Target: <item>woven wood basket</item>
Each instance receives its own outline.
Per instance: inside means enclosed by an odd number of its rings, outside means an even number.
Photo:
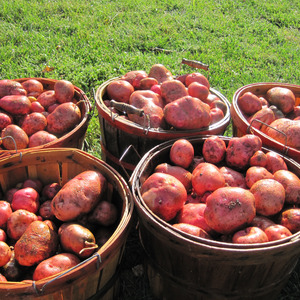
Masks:
[[[131,228],[134,204],[130,190],[127,184],[124,180],[114,169],[104,162],[81,150],[69,148],[54,148],[50,149],[33,150],[4,158],[0,162],[0,185],[3,192],[28,178],[41,180],[43,184],[54,182],[65,183],[76,175],[86,170],[96,170],[102,173],[107,179],[112,201],[116,204],[121,213],[119,224],[109,239],[97,252],[74,268],[60,274],[34,282],[34,281],[15,282],[9,281],[0,283],[0,299],[39,299],[43,300],[62,299],[67,300],[100,299],[111,300],[116,299],[118,292],[118,272],[124,249],[127,237]]]
[[[210,92],[218,96],[223,103],[226,110],[224,118],[218,122],[208,127],[194,130],[166,130],[154,128],[148,128],[121,117],[115,117],[104,103],[104,100],[109,99],[106,93],[106,89],[109,83],[119,78],[114,78],[105,82],[97,89],[95,97],[96,104],[100,124],[101,136],[102,158],[109,163],[120,172],[124,171],[131,174],[139,160],[145,153],[158,144],[164,141],[183,137],[199,135],[223,135],[230,122],[230,104],[226,97],[216,90],[211,87]]]
[[[245,245],[233,244],[196,237],[175,229],[169,224],[152,213],[141,197],[140,188],[142,184],[158,164],[169,161],[169,154],[170,148],[174,141],[168,141],[155,147],[145,154],[130,178],[130,183],[138,217],[140,240],[145,252],[148,278],[152,292],[159,299],[212,300],[225,299],[244,300],[276,299],[288,280],[290,275],[295,268],[300,254],[300,232],[282,240],[259,244]],[[202,146],[206,136],[188,138],[197,150],[197,154],[201,153]],[[290,170],[300,176],[300,166],[292,159],[282,156],[287,164]],[[231,138],[223,137],[226,145]],[[263,151],[269,151],[265,147]]]
[[[262,141],[264,146],[274,150],[289,157],[290,157],[300,163],[300,150],[283,144],[277,141],[265,134],[261,131],[251,126],[244,116],[239,107],[237,103],[239,97],[240,97],[247,92],[251,92],[258,96],[265,96],[267,91],[271,88],[276,87],[284,87],[292,90],[295,95],[296,99],[296,105],[300,105],[300,86],[291,84],[283,83],[254,83],[242,87],[238,89],[235,93],[233,97],[232,104],[230,109],[231,113],[233,128],[233,135],[239,137],[246,134],[251,133],[260,137]]]
[[[0,149],[0,158],[4,157],[9,156],[18,152],[25,152],[33,150],[37,150],[47,148],[54,148],[65,147],[82,149],[86,132],[88,127],[89,121],[91,116],[90,115],[91,104],[88,98],[84,92],[79,88],[75,86],[75,94],[74,98],[78,101],[78,106],[81,111],[81,120],[79,124],[73,129],[56,140],[41,146],[23,149],[19,149],[11,150]],[[45,90],[54,89],[54,84],[58,81],[54,79],[40,78],[20,78],[14,80],[21,83],[29,79],[35,79],[39,81],[43,84]]]

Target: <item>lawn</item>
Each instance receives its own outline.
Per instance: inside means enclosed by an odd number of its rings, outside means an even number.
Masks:
[[[244,0],[221,0],[204,1],[162,0],[158,1],[132,0],[88,0],[1,0],[0,5],[0,79],[39,77],[69,80],[84,91],[91,101],[93,114],[86,134],[86,150],[97,157],[101,157],[99,120],[94,98],[94,92],[102,83],[111,78],[122,75],[131,70],[149,70],[154,63],[162,63],[175,75],[195,70],[190,67],[180,64],[183,58],[200,61],[209,65],[209,71],[203,71],[209,78],[211,86],[222,93],[230,101],[238,88],[247,84],[258,82],[282,82],[300,85],[300,9],[299,0],[274,1]],[[293,278],[294,285],[290,285],[281,299],[296,299],[291,296],[300,297],[298,273],[294,273]],[[230,125],[224,134],[231,136],[232,132]]]

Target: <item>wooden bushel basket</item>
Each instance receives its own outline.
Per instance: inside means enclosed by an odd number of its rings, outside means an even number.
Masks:
[[[127,237],[131,228],[134,204],[130,190],[126,182],[113,168],[103,161],[94,157],[79,149],[65,148],[53,148],[49,149],[34,150],[14,155],[8,158],[3,158],[0,162],[0,185],[3,192],[28,178],[41,180],[43,184],[54,182],[65,183],[76,175],[86,170],[96,170],[102,173],[106,177],[112,200],[117,206],[120,212],[120,219],[115,230],[109,239],[98,251],[75,267],[57,275],[37,281],[31,281],[15,282],[9,281],[0,283],[0,299],[35,299],[48,300],[52,299],[71,300],[99,299],[110,300],[116,299],[118,294],[118,272],[124,249]]]
[[[147,272],[150,286],[153,293],[158,299],[171,300],[210,300],[229,299],[238,300],[242,299],[249,300],[254,300],[276,299],[286,284],[298,261],[300,253],[300,232],[282,240],[258,244],[232,244],[193,236],[175,229],[168,223],[164,221],[151,212],[141,197],[140,188],[143,183],[159,163],[169,162],[169,154],[170,148],[174,141],[168,141],[155,147],[145,154],[133,173],[130,182],[138,217],[140,240],[146,254]],[[290,170],[300,176],[300,165],[290,158],[282,156]],[[203,143],[206,137],[187,138],[193,145],[198,154],[201,153]],[[222,137],[227,145],[230,138]]]
[[[222,120],[205,128],[190,130],[166,130],[148,127],[147,124],[143,126],[129,120],[127,120],[111,112],[104,102],[108,97],[106,93],[107,86],[113,81],[120,78],[113,78],[103,83],[97,90],[95,96],[95,100],[100,124],[101,136],[102,158],[118,170],[127,172],[131,174],[139,160],[145,153],[158,144],[167,140],[176,139],[183,137],[199,135],[223,135],[231,120],[230,113],[230,104],[226,97],[216,90],[210,87],[210,92],[220,98],[224,105],[225,110],[224,117]],[[201,62],[194,62],[198,64]]]
[[[91,104],[88,98],[84,92],[78,87],[74,86],[75,90],[74,98],[78,101],[78,106],[81,112],[81,119],[79,124],[67,133],[60,137],[56,140],[46,144],[36,147],[22,149],[10,150],[0,149],[0,158],[8,156],[16,153],[17,152],[25,152],[33,150],[37,150],[47,148],[56,148],[63,147],[83,149],[85,135],[87,130],[90,119]],[[54,84],[58,81],[54,79],[40,78],[21,78],[19,79],[13,79],[16,81],[21,83],[29,79],[35,79],[39,81],[43,84],[45,90],[54,89]]]
[[[268,148],[276,151],[291,158],[300,163],[300,150],[283,144],[277,141],[265,134],[261,131],[251,126],[244,116],[239,107],[237,103],[238,99],[246,92],[251,92],[259,97],[261,96],[265,96],[267,91],[271,88],[276,87],[283,87],[292,90],[295,95],[296,99],[296,104],[299,105],[300,103],[300,86],[291,84],[283,83],[266,83],[255,83],[244,86],[238,89],[234,94],[230,110],[231,110],[231,115],[233,127],[233,135],[239,137],[251,133],[260,137],[264,146]]]

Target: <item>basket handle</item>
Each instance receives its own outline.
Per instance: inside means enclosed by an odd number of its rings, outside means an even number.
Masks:
[[[120,165],[122,168],[128,179],[129,181],[130,177],[130,176],[126,170],[126,169],[123,164],[123,160],[126,156],[128,153],[130,149],[131,148],[132,148],[139,159],[140,160],[141,160],[141,156],[140,155],[134,146],[132,144],[127,147],[122,155],[119,160],[120,164]]]
[[[206,70],[207,72],[209,69],[209,65],[203,63],[199,61],[193,60],[188,60],[184,58],[183,57],[181,64],[184,64],[189,66],[193,68]]]

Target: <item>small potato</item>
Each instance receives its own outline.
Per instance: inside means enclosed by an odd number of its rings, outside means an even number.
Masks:
[[[211,239],[210,235],[204,230],[201,228],[197,226],[191,224],[183,223],[178,223],[171,225],[175,228],[189,234],[199,237],[209,239]]]
[[[188,168],[192,162],[192,161],[194,157],[194,148],[192,144],[188,140],[184,139],[179,139],[174,142],[171,147],[169,156],[172,163],[183,168]]]
[[[177,80],[171,80],[167,81],[164,81],[161,85],[161,95],[163,99],[164,99],[166,104],[183,97],[188,95],[186,88],[182,82]]]
[[[14,193],[12,201],[11,206],[14,211],[21,209],[24,209],[28,211],[33,213],[37,213],[40,204],[39,199],[40,198],[39,194],[34,188],[30,187],[26,187],[20,189]]]
[[[289,229],[282,225],[278,224],[274,225],[272,225],[266,228],[265,231],[266,235],[268,236],[268,240],[271,241],[273,241],[283,239],[292,235],[292,234]]]
[[[262,109],[262,105],[261,102],[257,96],[251,92],[247,92],[238,98],[237,103],[239,107],[244,114],[251,115],[255,114],[257,112]]]
[[[224,166],[220,168],[220,172],[221,172],[225,180],[225,185],[227,186],[236,187],[247,188],[246,184],[245,177],[242,173],[232,169],[226,166]]]
[[[105,200],[101,200],[103,201],[100,201],[89,215],[88,217],[88,221],[92,223],[101,225],[106,226],[110,226],[114,224],[117,220],[119,215],[118,210],[115,204],[111,202]]]
[[[45,112],[45,108],[42,106],[40,102],[36,101],[34,102],[32,102],[31,105],[31,112],[41,112],[39,113]]]
[[[250,118],[249,122],[251,125],[253,127],[264,132],[266,129],[268,124],[269,126],[274,120],[275,122],[275,116],[273,112],[270,108],[266,107],[264,107],[258,111]]]
[[[47,125],[47,119],[42,113],[34,112],[25,116],[25,117],[22,123],[21,127],[28,136],[30,136],[35,133],[39,131],[41,131],[45,129]]]
[[[251,223],[249,224],[252,226],[258,227],[264,231],[265,231],[266,228],[272,225],[276,225],[275,224],[270,218],[263,216],[256,215],[253,219]]]
[[[250,166],[255,166],[266,167],[267,163],[267,157],[265,153],[263,151],[259,150],[257,151],[256,151],[250,159]]]
[[[153,64],[149,72],[148,76],[151,77],[155,78],[158,82],[158,84],[160,84],[164,82],[164,81],[173,80],[173,76],[172,74],[164,65],[160,64]]]
[[[124,80],[116,80],[109,83],[109,85],[107,87],[107,93],[110,99],[120,102],[126,103],[130,103],[129,102],[130,95],[134,92],[134,87],[128,81]]]
[[[210,163],[217,164],[221,162],[225,157],[226,151],[226,145],[224,141],[220,137],[216,136],[213,136],[206,139],[205,140],[203,144],[202,153],[205,160]]]
[[[58,275],[58,274],[71,268],[74,267],[82,261],[75,255],[70,253],[59,253],[39,263],[36,267],[33,274],[33,280],[37,281],[54,275]]]
[[[269,242],[268,237],[264,231],[257,227],[248,227],[246,228],[236,232],[233,236],[232,238],[232,242],[238,244],[247,244],[262,243]]]
[[[0,200],[0,228],[2,229],[6,229],[7,225],[7,221],[11,214],[12,214],[12,210],[10,202],[4,200]]]
[[[9,262],[12,255],[12,253],[11,249],[8,244],[2,241],[0,241],[0,267],[2,267],[6,265]]]
[[[61,103],[72,102],[75,92],[75,90],[74,86],[70,81],[66,80],[59,80],[54,83],[55,98],[57,99],[58,103]]]
[[[1,134],[2,142],[3,147],[8,150],[16,150],[28,148],[27,147],[29,143],[29,139],[28,136],[22,128],[17,125],[13,124],[9,124],[6,128],[2,130]]]
[[[273,151],[270,151],[266,153],[266,158],[267,160],[266,165],[266,169],[273,174],[277,171],[280,170],[286,170],[288,169],[286,164],[283,158],[277,153]]]
[[[220,121],[224,118],[224,114],[222,110],[220,108],[214,107],[216,108],[211,108],[210,113],[211,122],[210,125],[214,124]]]
[[[39,81],[35,79],[29,79],[21,83],[23,87],[27,92],[27,96],[29,97],[30,96],[38,97],[44,90],[43,84]]]
[[[9,125],[13,123],[13,118],[7,113],[3,111],[1,112],[0,113],[0,131],[1,131]]]
[[[140,87],[138,87],[142,90],[150,90],[152,86],[157,85],[158,83],[158,82],[155,78],[147,77],[145,78],[143,78],[140,82]]]
[[[284,226],[289,229],[292,233],[298,233],[296,232],[300,231],[300,209],[298,208],[288,208],[290,209],[286,209],[281,213],[280,220],[280,224]]]
[[[7,95],[0,99],[0,108],[13,115],[24,115],[30,112],[31,110],[31,102],[28,98],[27,96],[21,95]]]
[[[45,110],[51,105],[56,103],[57,101],[57,100],[55,96],[55,91],[53,90],[46,90],[48,91],[44,91],[42,94],[38,96],[37,101],[43,106]]]
[[[197,82],[205,86],[206,86],[209,90],[210,86],[208,79],[202,74],[198,72],[196,72],[188,74],[185,80],[185,83],[188,88],[190,84],[194,82]]]
[[[146,78],[148,78],[148,74],[143,70],[134,70],[128,72],[121,77],[121,80],[125,80],[129,82],[134,88],[135,89],[142,89],[142,80]],[[122,100],[121,102],[123,102]]]
[[[195,81],[190,84],[189,83],[188,90],[188,94],[193,97],[195,97],[201,100],[202,101],[206,102],[206,100],[209,94],[209,89],[204,85],[200,83]]]
[[[55,135],[51,134],[48,132],[44,130],[42,130],[32,134],[29,138],[29,142],[28,146],[29,148],[36,147],[47,144],[54,141],[58,139]]]

